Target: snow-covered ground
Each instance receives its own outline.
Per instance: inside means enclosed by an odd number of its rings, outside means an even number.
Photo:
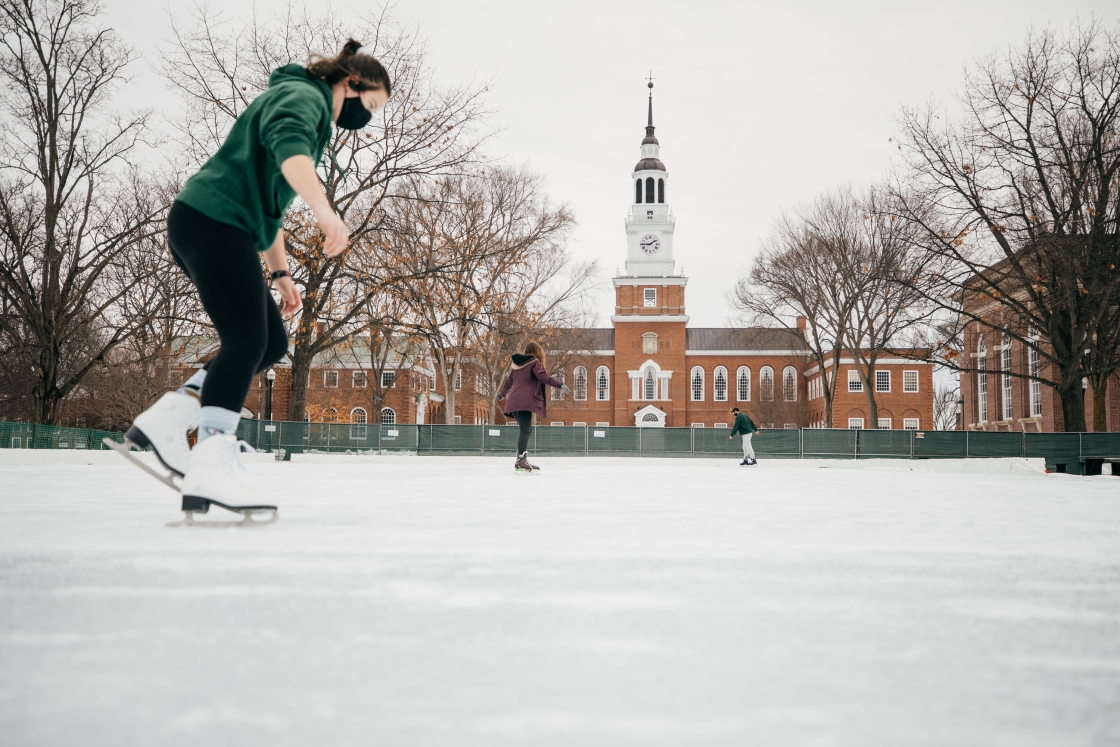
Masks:
[[[773,461],[741,469],[734,460],[542,458],[543,474],[514,475],[509,459],[391,457],[248,466],[266,495],[282,505],[279,523],[250,529],[166,528],[178,516],[176,495],[111,453],[70,454],[71,464],[0,465],[0,742],[4,745],[301,745],[781,745],[945,745],[1070,747],[1120,745],[1120,477],[1079,478],[997,467],[1004,474],[958,474],[838,463]]]

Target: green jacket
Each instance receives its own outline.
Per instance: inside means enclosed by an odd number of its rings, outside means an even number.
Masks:
[[[755,433],[759,430],[755,424],[747,414],[743,412],[739,412],[736,417],[732,427],[731,435],[733,436],[739,433],[746,435]]]
[[[290,64],[272,71],[267,90],[255,99],[237,119],[219,150],[188,181],[176,198],[217,221],[243,229],[255,238],[259,251],[265,251],[273,244],[295,193],[280,171],[280,164],[292,155],[308,155],[317,165],[331,135],[333,98],[329,86],[322,80],[309,75],[303,66]]]

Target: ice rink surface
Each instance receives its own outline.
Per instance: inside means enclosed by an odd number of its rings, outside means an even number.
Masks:
[[[176,495],[108,451],[70,465],[0,466],[0,741],[5,747],[175,745],[455,745],[682,745],[1076,747],[1120,745],[1120,478],[822,468],[825,463],[772,461],[741,469],[734,460],[540,458],[541,475],[514,475],[510,459],[414,457],[248,466],[264,494],[282,505],[278,524],[248,529],[166,528],[179,517]]]

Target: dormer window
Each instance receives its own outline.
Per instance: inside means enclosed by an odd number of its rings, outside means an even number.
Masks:
[[[643,291],[643,304],[645,308],[657,308],[657,292],[656,288],[645,288]]]

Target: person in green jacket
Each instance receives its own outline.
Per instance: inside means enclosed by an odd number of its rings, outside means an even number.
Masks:
[[[732,407],[729,413],[735,418],[729,439],[733,439],[736,434],[742,433],[743,453],[744,457],[741,466],[749,466],[757,463],[751,441],[753,434],[757,433],[759,429],[748,415],[737,407]]]
[[[195,286],[221,342],[217,354],[179,390],[167,394],[135,420],[125,437],[136,446],[152,448],[169,473],[166,483],[181,475],[185,511],[190,499],[204,512],[210,503],[238,495],[238,443],[235,435],[242,407],[254,377],[287,354],[288,342],[283,317],[301,309],[301,295],[288,270],[282,225],[289,206],[297,194],[314,214],[323,236],[323,254],[328,258],[338,257],[348,246],[348,229],[325,196],[316,171],[335,126],[345,130],[361,130],[387,102],[391,93],[390,75],[369,49],[351,38],[336,57],[313,56],[306,67],[292,63],[273,70],[266,89],[238,117],[220,148],[183,186],[168,214],[168,243],[173,258]],[[277,307],[261,267],[261,254],[282,305]],[[191,452],[185,433],[197,423],[199,442]]]

